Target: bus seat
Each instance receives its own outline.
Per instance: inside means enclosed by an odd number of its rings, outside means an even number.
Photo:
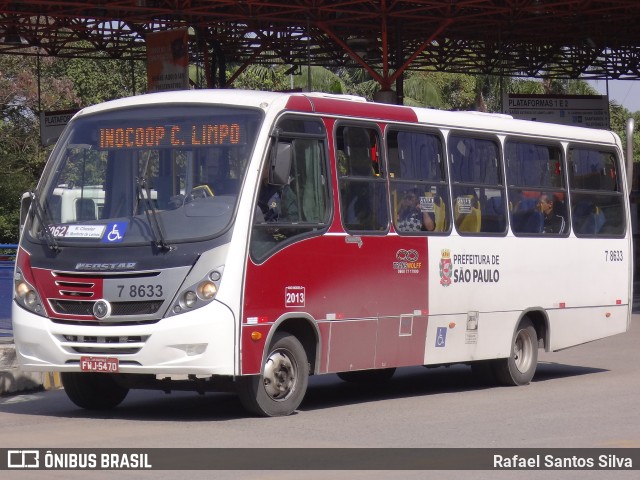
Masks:
[[[505,222],[506,220],[504,203],[501,195],[488,198],[482,202],[482,232],[504,232],[505,228]]]
[[[518,203],[518,204],[513,215],[512,228],[515,233],[542,233],[544,229],[544,217],[541,211],[537,208],[538,200],[537,198],[525,198]]]
[[[76,214],[76,218],[71,220],[84,221],[91,221],[97,219],[96,214],[96,207],[95,203],[93,199],[85,198],[78,198],[75,203]]]
[[[604,214],[600,208],[590,202],[578,202],[573,209],[573,226],[576,233],[586,235],[599,233],[606,221]]]
[[[352,175],[370,177],[374,177],[374,172],[371,155],[371,145],[368,132],[361,128],[353,127],[346,127],[344,130],[344,136],[345,152],[347,156],[348,174]]]
[[[456,227],[460,232],[481,232],[481,214],[480,203],[474,195],[463,195],[457,197],[454,206],[454,219]]]
[[[435,195],[430,192],[426,192],[425,195],[426,198],[432,198],[433,200],[429,202],[432,206],[432,211],[429,213],[433,213],[435,226],[434,231],[438,232],[442,232],[446,230],[446,209],[445,204],[442,199],[439,195]]]

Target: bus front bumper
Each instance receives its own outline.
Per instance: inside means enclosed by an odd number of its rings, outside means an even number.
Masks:
[[[70,372],[81,371],[80,360],[87,357],[118,359],[118,373],[129,373],[167,375],[235,375],[238,362],[236,352],[237,327],[235,317],[229,308],[218,302],[214,302],[205,309],[201,309],[163,319],[154,324],[134,325],[112,325],[60,324],[27,311],[13,303],[12,310],[14,339],[18,364],[26,371],[49,371]]]

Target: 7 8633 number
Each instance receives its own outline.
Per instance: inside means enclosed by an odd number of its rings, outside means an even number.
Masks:
[[[161,284],[143,284],[137,285],[133,285],[117,285],[118,293],[119,298],[125,297],[130,298],[159,298],[163,296],[163,289]]]
[[[605,250],[605,261],[610,262],[619,262],[623,261],[623,251],[621,250]]]

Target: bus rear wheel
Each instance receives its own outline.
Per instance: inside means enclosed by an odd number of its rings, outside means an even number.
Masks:
[[[526,385],[532,380],[537,366],[538,350],[538,342],[537,333],[531,320],[526,317],[522,319],[514,333],[511,349],[511,353],[509,357],[505,359],[498,359],[493,361],[493,368],[496,379],[501,385],[513,386]]]
[[[121,385],[112,375],[104,373],[88,373],[62,372],[61,379],[65,392],[71,401],[76,405],[82,408],[90,410],[104,410],[113,408],[117,406],[124,400],[128,393],[129,389]]]
[[[298,407],[302,401],[307,389],[309,373],[309,367],[306,353],[301,343],[294,336],[280,332],[275,334],[268,351],[264,365],[262,375],[245,376],[238,379],[237,392],[242,405],[250,412],[260,416],[284,416],[293,413]]]

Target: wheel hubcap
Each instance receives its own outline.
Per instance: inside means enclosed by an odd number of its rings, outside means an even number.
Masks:
[[[533,347],[531,340],[524,330],[520,330],[516,338],[514,346],[514,364],[521,373],[526,373],[531,366],[532,361]]]
[[[264,387],[267,394],[274,400],[281,401],[287,399],[295,389],[297,377],[297,368],[288,355],[283,350],[277,350],[272,352],[266,361],[263,378]]]

